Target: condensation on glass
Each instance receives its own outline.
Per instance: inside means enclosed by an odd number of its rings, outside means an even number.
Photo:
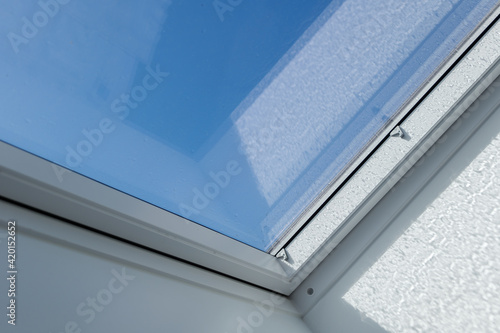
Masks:
[[[383,128],[396,114],[397,110],[492,9],[497,1],[360,1],[254,1],[242,0],[178,1],[174,0],[114,1],[42,0],[3,2],[0,14],[0,86],[2,97],[0,140],[266,252],[291,227],[301,213]]]

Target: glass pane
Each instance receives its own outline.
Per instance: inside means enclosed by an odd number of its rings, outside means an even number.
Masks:
[[[164,0],[132,1],[75,1],[65,0],[7,1],[1,0],[0,28],[4,37],[0,42],[0,87],[3,98],[0,127],[1,140],[266,252],[321,192],[362,150],[395,115],[399,107],[428,77],[495,5],[497,1],[402,1],[323,0],[254,1],[234,0],[186,1]]]

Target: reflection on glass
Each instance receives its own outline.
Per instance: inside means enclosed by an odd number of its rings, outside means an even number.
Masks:
[[[4,37],[0,42],[0,87],[4,95],[0,139],[98,181],[264,251],[268,250],[293,223],[300,214],[384,126],[400,106],[492,8],[496,1],[445,1],[409,2],[400,0],[380,2],[354,0],[342,1],[177,1],[173,0],[125,1],[96,1],[43,0],[4,3],[0,19],[0,28]]]

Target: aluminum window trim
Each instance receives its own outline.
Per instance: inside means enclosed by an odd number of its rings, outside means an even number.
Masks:
[[[382,144],[336,194],[326,204],[299,234],[282,250],[286,258],[281,261],[290,276],[294,276],[297,284],[303,281],[320,263],[421,157],[500,74],[500,21],[496,21],[493,25],[478,42],[458,63],[411,113],[408,117],[396,126]]]
[[[9,199],[74,222],[81,225],[164,253],[170,256],[175,257],[283,294],[291,293],[285,272],[280,266],[275,257],[171,213],[73,172],[3,142],[0,142],[0,154],[3,158],[0,162],[0,195]]]

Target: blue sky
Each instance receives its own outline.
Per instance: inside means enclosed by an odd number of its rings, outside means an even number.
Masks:
[[[311,201],[394,114],[398,108],[491,8],[496,1],[456,1],[432,0],[424,3],[396,0],[377,2],[356,0],[340,1],[242,1],[226,10],[222,22],[211,1],[152,0],[146,1],[71,1],[63,6],[54,0],[45,0],[45,8],[34,1],[2,3],[0,53],[0,88],[4,94],[0,139],[134,196],[262,250],[267,249]]]

